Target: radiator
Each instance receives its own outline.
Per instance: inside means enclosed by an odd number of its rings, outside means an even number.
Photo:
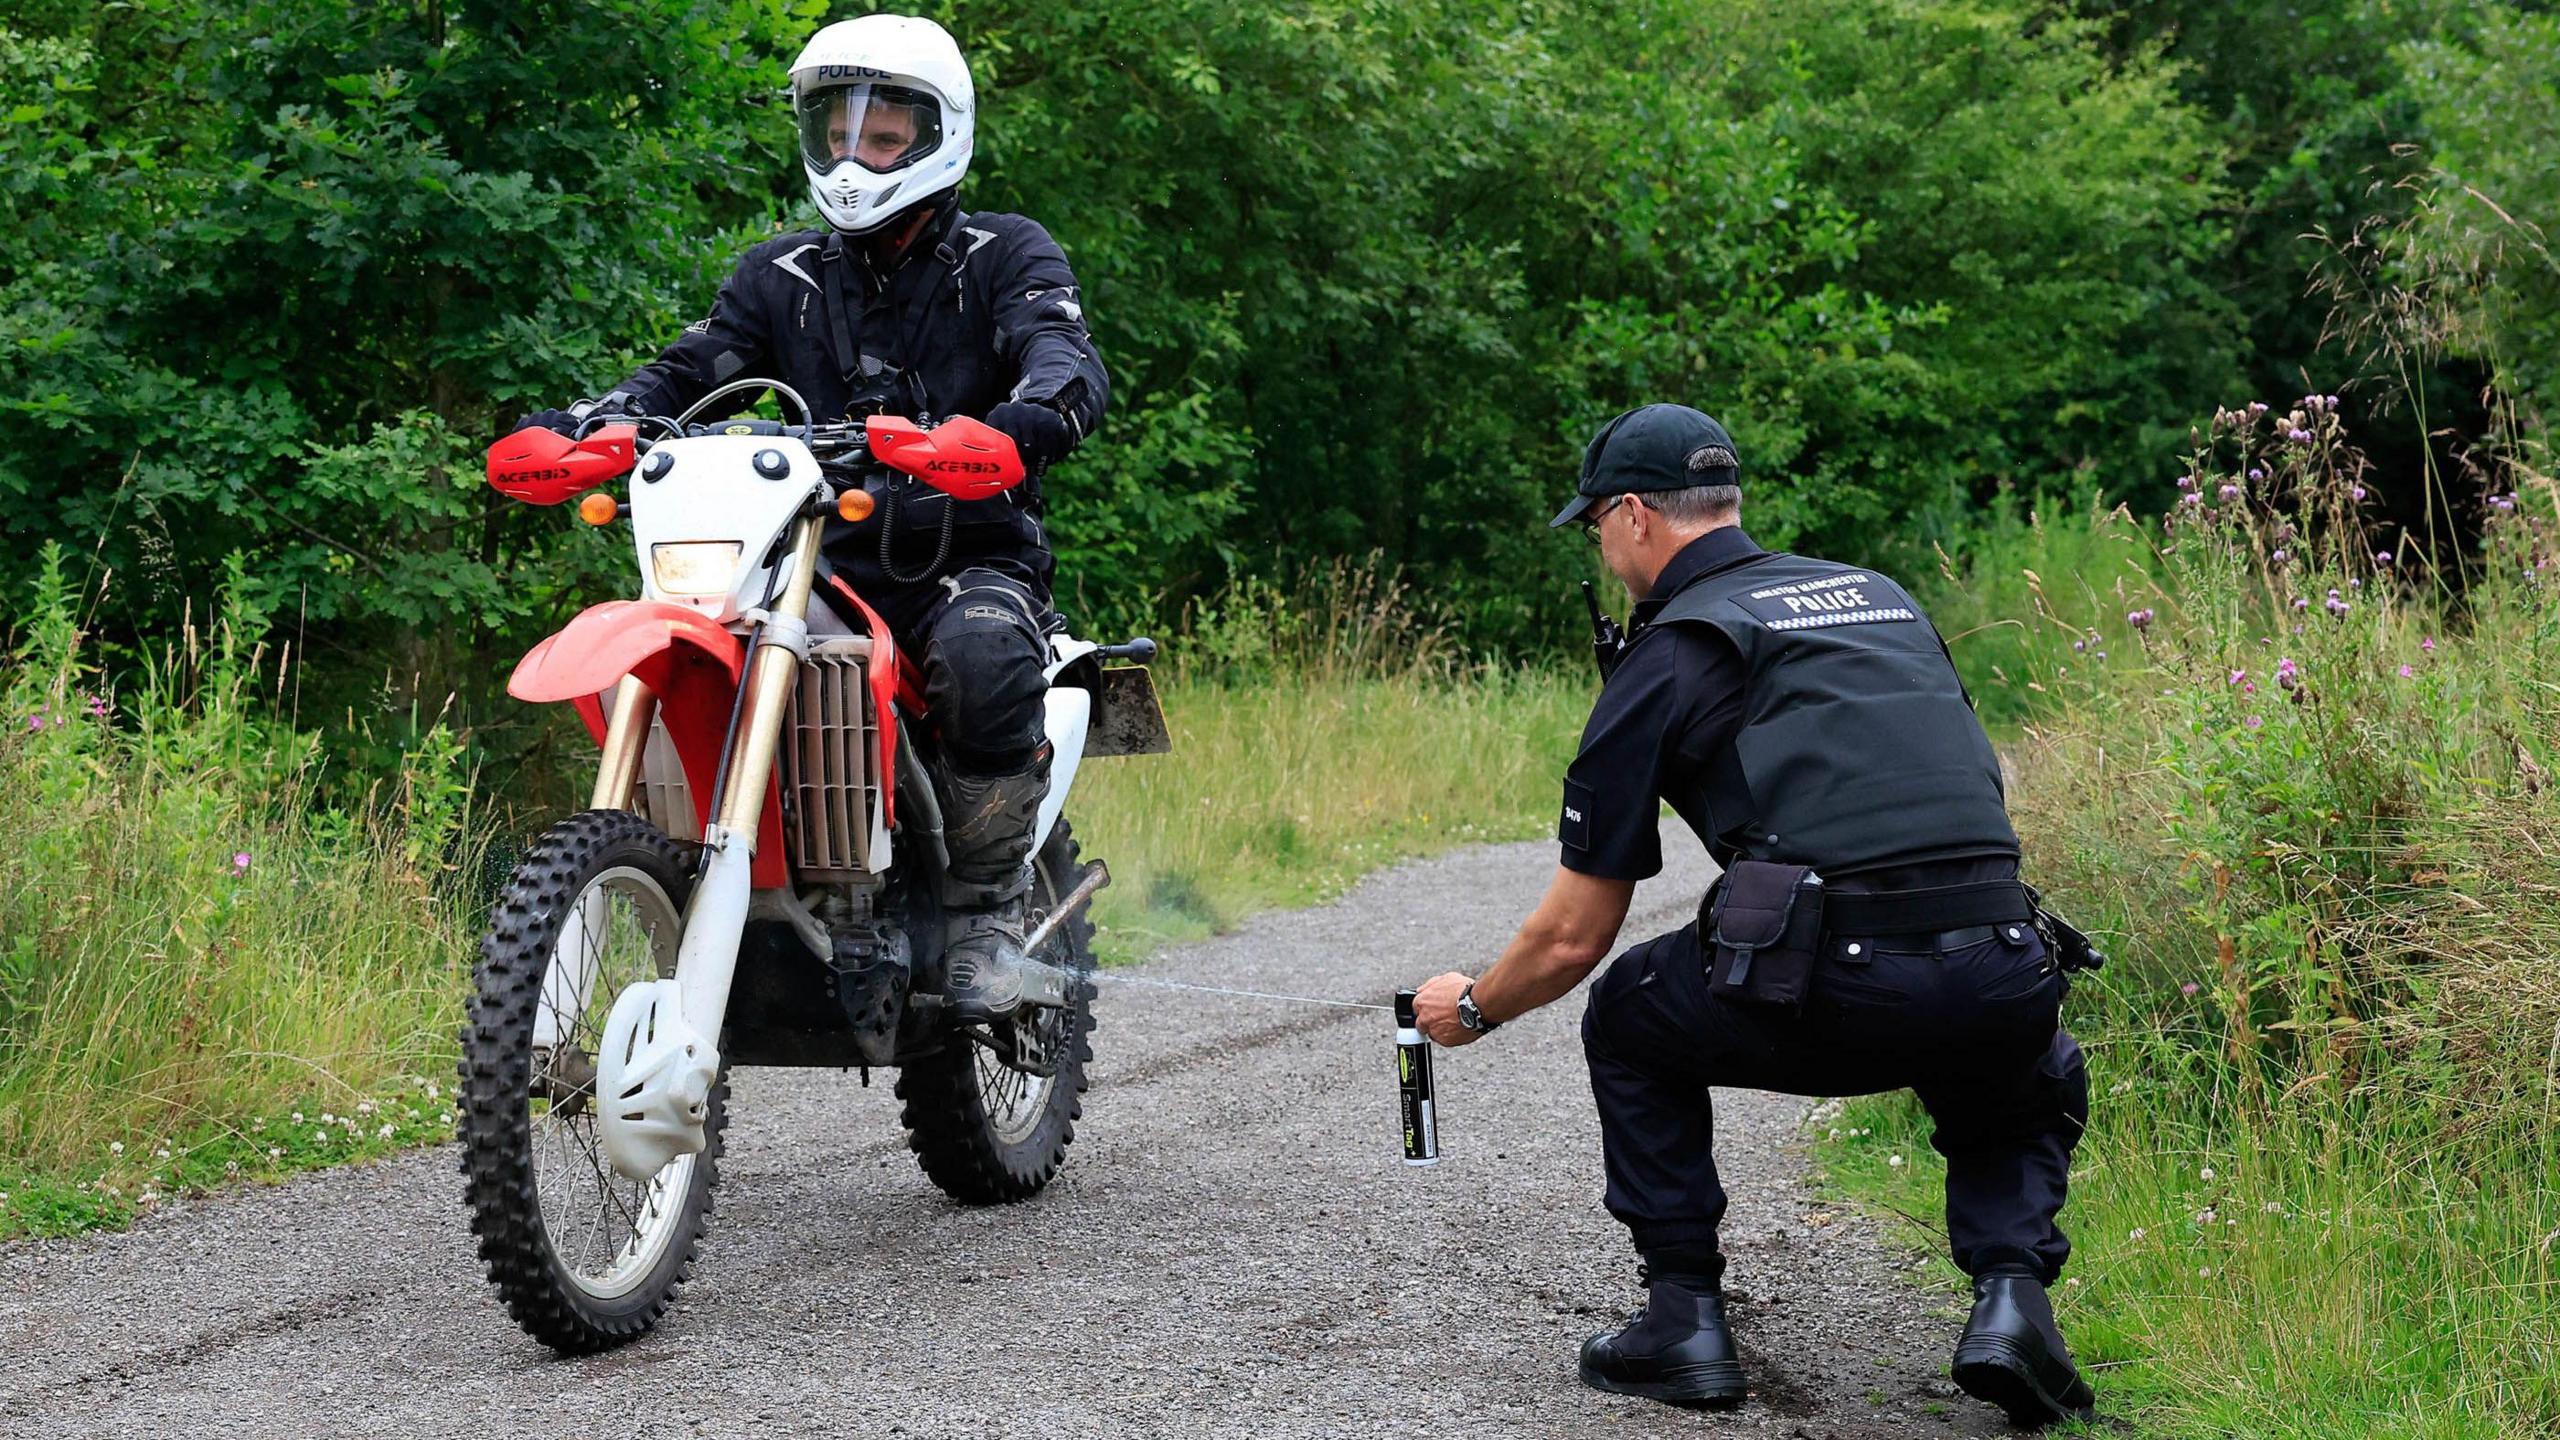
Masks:
[[[885,807],[878,765],[878,725],[866,672],[872,643],[866,637],[817,640],[803,664],[793,692],[789,723],[781,742],[780,770],[785,846],[796,878],[808,881],[852,878],[885,869],[888,861]]]

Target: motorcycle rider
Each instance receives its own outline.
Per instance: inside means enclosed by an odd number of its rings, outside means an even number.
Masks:
[[[953,36],[929,19],[880,14],[830,24],[812,37],[789,71],[803,167],[824,227],[782,235],[747,250],[721,289],[711,313],[602,398],[519,421],[569,432],[598,411],[674,416],[737,377],[777,377],[807,399],[817,420],[878,415],[979,418],[1015,440],[1030,477],[1010,493],[965,503],[900,475],[868,531],[831,521],[824,555],[920,660],[939,749],[931,768],[945,818],[948,993],[963,1023],[1002,1019],[1020,1006],[1029,851],[1052,760],[1043,723],[1052,559],[1042,523],[1041,474],[1092,434],[1108,401],[1109,379],[1084,322],[1077,283],[1061,250],[1039,223],[1018,215],[963,211],[956,196],[972,155],[977,104],[967,64]],[[761,392],[748,391],[714,413],[736,413]]]

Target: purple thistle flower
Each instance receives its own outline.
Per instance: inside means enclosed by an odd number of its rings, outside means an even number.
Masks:
[[[2194,475],[2182,475],[2175,480],[2175,486],[2182,491],[2192,489],[2196,483]]]
[[[2262,717],[2253,713],[2245,718],[2245,727],[2253,731],[2261,728],[2263,721]]]
[[[2075,653],[2081,653],[2086,651],[2086,642],[2081,640],[2075,640],[2072,647]]]
[[[2182,984],[2179,992],[2184,996],[2192,997],[2199,992],[2200,986],[2193,981]]]
[[[2306,597],[2296,596],[2292,602],[2292,608],[2298,611],[2307,609],[2310,602]]]
[[[2270,407],[2264,402],[2251,401],[2246,409],[2253,415],[2264,414]]]
[[[2233,685],[2238,685],[2244,682],[2248,672],[2244,669],[2235,669],[2230,674],[2226,683]]]
[[[235,876],[245,875],[251,863],[251,856],[247,851],[236,852],[232,858],[232,865]]]
[[[2361,577],[2350,577],[2347,582],[2349,589],[2361,589]]]
[[[2404,679],[2413,678],[2415,673],[2413,667],[2407,664],[2403,664],[2397,668],[2399,676]]]
[[[2253,481],[2259,481],[2265,479],[2265,472],[2262,468],[2252,467],[2247,472],[2247,478]]]
[[[2393,562],[2393,556],[2388,551],[2377,551],[2375,555],[2375,564],[2382,566],[2390,566]]]
[[[2351,486],[2351,499],[2360,504],[2368,498],[2368,491],[2362,484]]]
[[[2226,483],[2219,487],[2218,494],[2223,501],[2230,502],[2238,500],[2242,493],[2240,487],[2236,484]]]
[[[2423,652],[2432,654],[2437,646],[2432,637],[2423,637],[2420,643],[2420,647]]]
[[[2300,682],[2300,674],[2298,664],[2288,657],[2279,659],[2275,674],[2279,687],[2288,690],[2296,688]]]
[[[2272,552],[2271,557],[2272,562],[2278,565],[2282,565],[2286,563],[2289,557],[2288,553],[2285,549],[2279,548]]]

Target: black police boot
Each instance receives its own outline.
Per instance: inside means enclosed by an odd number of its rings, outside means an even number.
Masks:
[[[1023,1004],[1028,959],[1024,949],[1025,896],[1032,881],[1028,862],[1036,813],[1048,787],[1052,755],[1044,743],[1030,768],[1014,775],[976,776],[938,765],[933,772],[944,814],[944,835],[949,864],[942,889],[946,912],[945,989],[954,1019],[963,1024],[986,1024],[1009,1017]]]
[[[1650,1254],[1641,1275],[1649,1290],[1646,1306],[1619,1331],[1591,1336],[1580,1349],[1579,1376],[1585,1385],[1605,1391],[1639,1396],[1691,1408],[1722,1408],[1738,1404],[1747,1393],[1744,1377],[1727,1325],[1720,1288],[1721,1258],[1709,1251],[1678,1255]]]
[[[2062,1420],[2086,1418],[2093,1413],[2094,1392],[2074,1367],[2054,1317],[2045,1287],[2025,1266],[1994,1266],[1975,1279],[1975,1304],[1954,1356],[1952,1377],[1967,1393],[2002,1408],[2014,1425],[2030,1429]]]

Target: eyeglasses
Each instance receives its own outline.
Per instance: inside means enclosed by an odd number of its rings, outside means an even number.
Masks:
[[[1603,505],[1585,515],[1579,524],[1585,539],[1595,546],[1599,544],[1599,528],[1601,520],[1611,511],[1627,501],[1631,496],[1622,493]]]

